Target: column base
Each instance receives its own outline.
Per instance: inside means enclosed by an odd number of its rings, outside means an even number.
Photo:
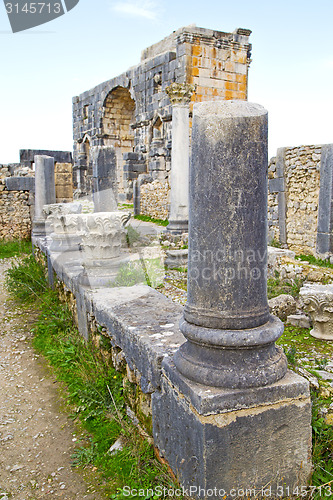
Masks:
[[[188,220],[173,220],[175,221],[170,220],[166,230],[172,234],[180,234],[187,233],[188,231]]]
[[[174,355],[175,364],[179,372],[188,379],[208,386],[235,389],[251,388],[265,386],[276,382],[284,376],[287,370],[287,361],[282,349],[274,344],[283,332],[283,322],[271,315],[269,321],[262,326],[245,330],[221,330],[203,327],[191,324],[183,318],[180,323],[180,328],[187,340]]]
[[[278,383],[255,389],[236,390],[220,389],[194,383],[184,378],[176,369],[170,357],[163,361],[161,391],[152,394],[153,416],[153,431],[154,439],[160,454],[168,463],[177,476],[181,486],[187,490],[184,494],[192,498],[274,498],[289,497],[296,488],[306,487],[311,470],[311,405],[308,382],[290,370]]]
[[[32,225],[32,229],[31,238],[33,243],[35,243],[38,238],[45,238],[46,236],[46,222],[45,218],[37,218],[39,219],[34,219]]]

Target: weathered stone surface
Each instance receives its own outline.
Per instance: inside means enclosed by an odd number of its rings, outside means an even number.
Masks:
[[[292,315],[288,315],[287,319],[287,323],[288,323],[294,326],[302,328],[310,328],[311,326],[310,320],[309,317],[303,314],[296,314]]]
[[[333,148],[332,144],[324,145],[311,145],[278,149],[277,158],[271,160],[269,167],[269,185],[270,193],[268,199],[268,218],[270,239],[274,239],[288,245],[288,248],[299,253],[325,256],[332,253],[332,223],[333,219],[331,207],[332,196]]]
[[[144,285],[139,285],[132,287],[123,287],[112,289],[97,290],[89,295],[91,302],[91,312],[99,324],[105,327],[108,335],[112,336],[116,345],[120,347],[125,355],[126,361],[131,370],[137,372],[141,387],[144,392],[152,392],[161,385],[161,362],[166,355],[172,356],[175,351],[185,339],[179,330],[178,322],[181,316],[181,307],[149,287]]]
[[[47,150],[43,150],[21,149],[20,152],[20,164],[30,166],[34,161],[35,156],[48,156],[54,158],[54,161],[58,163],[72,163],[73,161],[71,152],[61,151]]]
[[[182,485],[187,488],[192,487],[191,498],[232,498],[235,491],[246,490],[254,489],[259,497],[262,488],[271,487],[271,499],[277,492],[277,487],[283,484],[291,487],[306,484],[311,471],[310,454],[311,418],[311,406],[307,381],[290,371],[284,379],[268,387],[254,390],[219,390],[191,382],[178,375],[172,363],[167,357],[163,363],[163,373],[161,391],[152,394],[153,426],[153,434],[160,453],[176,471]],[[199,487],[207,492],[199,495]],[[217,490],[209,495],[208,490]]]
[[[319,339],[328,340],[333,340],[333,285],[319,285],[305,284],[300,291],[300,295],[311,318],[313,324],[313,328],[310,332],[311,335]]]
[[[188,249],[182,249],[178,250],[167,250],[166,253],[165,265],[170,269],[173,269],[181,267],[187,267],[188,263]]]
[[[54,163],[54,158],[47,156],[35,156],[35,209],[32,232],[32,241],[34,245],[37,237],[41,237],[46,235],[45,220],[45,214],[43,214],[43,206],[49,204],[56,204],[55,182]]]
[[[287,320],[287,316],[291,315],[296,312],[296,301],[292,295],[282,294],[278,296],[273,298],[268,301],[270,313],[276,316],[283,321]]]
[[[93,162],[93,197],[95,212],[114,212],[117,208],[117,183],[116,158],[115,149],[112,147],[104,147],[100,146],[95,153],[95,158]]]
[[[35,189],[35,179],[32,177],[10,177],[6,178],[6,187],[8,191],[34,191]]]
[[[250,31],[228,33],[191,26],[187,26],[176,31],[160,42],[145,50],[140,63],[119,76],[101,84],[73,99],[74,158],[78,171],[78,187],[77,194],[91,193],[92,166],[92,152],[95,147],[104,146],[115,146],[117,161],[118,194],[120,201],[132,200],[133,182],[137,179],[139,172],[149,172],[154,180],[170,182],[172,134],[172,111],[169,97],[165,93],[166,87],[190,82],[197,87],[190,103],[208,100],[235,99],[245,100],[247,93],[248,69],[250,62],[251,46],[249,42]],[[137,168],[133,168],[137,159]],[[138,155],[133,158],[128,155]]]
[[[185,307],[185,318],[191,323],[208,327],[237,329],[253,327],[264,324],[269,318],[266,290],[265,269],[267,261],[267,230],[265,216],[267,201],[267,111],[259,105],[237,101],[215,103],[201,103],[194,106],[192,141],[192,160],[190,178],[190,230],[191,252],[189,256],[189,282],[188,301]]]
[[[190,125],[189,124],[189,105],[192,94],[196,88],[193,85],[174,83],[166,88],[166,91],[172,104],[172,140],[171,163],[171,178],[170,183],[171,187],[170,198],[170,209],[168,231],[174,234],[180,234],[188,231],[189,182],[189,159],[190,155],[189,142]]]

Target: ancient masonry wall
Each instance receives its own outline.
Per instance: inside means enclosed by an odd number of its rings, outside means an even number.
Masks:
[[[30,238],[32,222],[34,215],[34,178],[35,174],[33,166],[34,154],[41,154],[52,155],[57,159],[61,161],[55,162],[55,176],[56,198],[57,203],[65,203],[73,201],[73,170],[72,163],[68,163],[71,158],[72,153],[40,150],[20,150],[20,163],[4,165],[0,165],[0,239],[19,239]]]
[[[287,240],[288,248],[298,253],[315,253],[317,236],[318,214],[319,191],[320,185],[320,170],[321,148],[316,146],[303,146],[299,148],[287,148],[285,158],[285,177],[287,194],[286,201],[286,222]]]
[[[322,145],[309,145],[307,146],[280,148],[276,158],[271,159],[268,170],[269,184],[268,211],[269,239],[278,241],[297,253],[311,254],[316,255],[317,251],[318,225],[319,215],[319,200],[321,185],[321,172],[328,167],[325,159],[325,165],[322,164]]]
[[[6,187],[6,179],[11,177],[13,170],[12,166],[6,165],[0,165],[0,239],[12,240],[13,239],[22,239],[29,238],[31,231],[32,209],[33,201],[30,196],[29,190],[8,190]]]
[[[56,201],[58,203],[65,203],[73,201],[73,167],[71,163],[59,163],[55,162],[55,179]]]
[[[238,29],[232,33],[228,33],[189,26],[180,29],[161,41],[143,51],[140,63],[123,74],[73,98],[74,173],[77,184],[77,197],[91,193],[91,182],[97,150],[101,146],[107,146],[115,149],[117,165],[110,168],[116,168],[118,183],[118,194],[120,201],[133,200],[133,184],[140,174],[150,174],[153,180],[163,182],[169,178],[171,162],[171,134],[172,108],[165,90],[172,82],[195,84],[196,89],[192,97],[191,110],[194,102],[216,99],[247,99],[247,82],[251,48],[249,42],[250,30]],[[152,215],[148,203],[146,215]]]
[[[169,197],[170,187],[167,180],[163,183],[156,180],[151,183],[143,184],[140,191],[140,213],[144,215],[148,215],[153,218],[165,220],[168,218],[169,204]]]

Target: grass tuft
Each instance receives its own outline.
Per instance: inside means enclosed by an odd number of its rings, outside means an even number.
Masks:
[[[3,259],[30,253],[31,251],[31,240],[0,240],[0,259]]]
[[[333,264],[328,260],[325,260],[317,258],[312,255],[308,255],[302,254],[295,257],[295,259],[302,261],[310,262],[308,263],[314,265],[321,267],[333,268]]]

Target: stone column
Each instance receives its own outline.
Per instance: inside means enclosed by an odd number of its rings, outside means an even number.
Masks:
[[[190,176],[190,198],[188,296],[181,328],[188,341],[180,349],[175,358],[176,366],[181,373],[192,380],[219,387],[242,388],[266,385],[281,379],[286,374],[287,364],[284,354],[274,343],[283,332],[283,324],[269,313],[266,288],[267,260],[267,111],[258,105],[240,101],[203,103],[197,107],[192,132],[192,160]]]
[[[93,161],[93,190],[94,212],[112,212],[117,210],[117,194],[116,155],[113,147],[105,146],[97,146],[96,156]]]
[[[267,178],[267,112],[261,106],[242,101],[195,103],[193,114],[192,149],[190,176],[188,298],[180,328],[188,340],[172,355],[166,356],[162,362],[161,390],[152,395],[154,441],[161,454],[176,474],[181,485],[191,489],[189,496],[202,500],[249,496],[271,498],[288,496],[288,492],[306,485],[311,469],[311,405],[308,382],[287,369],[284,353],[275,346],[275,340],[283,333],[283,323],[269,314],[266,292]]]
[[[54,158],[43,155],[34,156],[35,168],[35,212],[32,231],[32,239],[39,237],[43,237],[46,235],[45,228],[45,214],[43,214],[43,206],[56,203],[55,185],[54,162]]]
[[[171,164],[171,184],[169,224],[167,228],[171,233],[178,234],[188,231],[188,198],[189,154],[189,105],[192,94],[195,88],[193,85],[174,83],[165,89],[172,103],[172,141]]]

